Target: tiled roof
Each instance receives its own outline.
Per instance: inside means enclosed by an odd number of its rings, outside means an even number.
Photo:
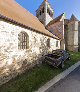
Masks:
[[[2,16],[2,17],[15,23],[17,23],[21,25],[24,25],[32,29],[36,30],[36,31],[51,37],[58,39],[58,37],[57,37],[51,33],[47,30],[45,28],[43,24],[33,15],[25,9],[18,4],[15,0],[0,0],[0,12],[1,16],[0,17]]]
[[[54,19],[48,23],[46,27],[47,27],[59,21],[60,21],[60,20],[62,17],[64,13]]]
[[[60,22],[60,20],[62,17],[64,13],[62,14],[51,21],[50,21],[46,27],[48,30],[54,23],[59,22]],[[57,36],[58,38],[63,39],[63,32],[59,32],[57,28],[53,30],[52,33],[52,34]]]
[[[63,33],[58,31],[57,29],[53,31],[52,34],[53,34],[60,38],[61,39],[63,39]]]

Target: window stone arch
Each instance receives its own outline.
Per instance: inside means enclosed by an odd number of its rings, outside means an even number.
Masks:
[[[29,47],[29,37],[27,33],[23,31],[19,33],[18,36],[18,49],[28,49]]]

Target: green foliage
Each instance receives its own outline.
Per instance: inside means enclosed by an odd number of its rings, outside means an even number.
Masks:
[[[0,88],[0,92],[33,92],[43,85],[48,81],[63,71],[69,67],[74,64],[78,61],[80,60],[80,52],[77,52],[73,53],[75,52],[70,52],[70,54],[71,60],[66,62],[65,64],[65,68],[63,69],[59,68],[55,68],[46,64],[44,64],[38,67],[32,68],[34,69],[27,71],[29,72],[25,72],[24,74],[18,76],[14,79],[13,79],[7,83],[1,86]]]

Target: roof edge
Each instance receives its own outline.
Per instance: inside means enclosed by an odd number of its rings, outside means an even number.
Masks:
[[[58,37],[54,37],[54,35],[52,36],[49,35],[38,31],[38,30],[35,29],[25,25],[25,24],[20,23],[10,18],[8,18],[8,17],[1,14],[0,13],[0,18],[4,19],[5,20],[15,24],[20,26],[31,30],[32,31],[36,31],[34,32],[41,33],[42,34],[50,37],[53,38],[60,40]]]

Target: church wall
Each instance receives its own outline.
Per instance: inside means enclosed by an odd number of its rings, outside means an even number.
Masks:
[[[50,18],[50,16],[47,12],[46,14],[46,25],[52,20],[53,20],[51,16]]]
[[[80,23],[79,21],[78,32],[78,49],[80,52]]]
[[[75,25],[74,36],[74,51],[78,51],[78,21],[75,21]]]
[[[68,26],[68,37],[67,35],[68,39],[67,37],[68,41],[67,42],[68,46],[67,47],[69,51],[73,51],[74,49],[74,24],[72,23],[71,22]]]
[[[68,24],[68,30],[69,28],[68,33],[68,50],[71,51],[78,51],[78,21],[73,22],[75,21],[72,22]]]
[[[78,28],[78,21],[75,21],[75,29],[77,32]]]
[[[67,38],[68,34],[68,25],[65,25],[64,33],[65,45],[65,50],[68,50],[67,45],[68,47],[68,41],[67,43],[68,39],[68,36]]]
[[[74,31],[74,51],[78,51],[78,30],[76,31]]]
[[[45,23],[45,14],[43,13],[41,15],[40,14],[38,18],[44,25]]]
[[[8,81],[12,78],[13,78],[19,74],[20,74],[25,71],[25,70],[30,68],[37,64],[41,63],[42,61],[42,56],[43,56],[49,52],[49,51],[53,50],[61,48],[60,47],[60,43],[58,39],[58,47],[56,47],[56,42],[57,40],[44,35],[36,32],[31,31],[28,29],[23,28],[19,26],[12,24],[2,20],[0,20],[0,85]],[[29,38],[29,49],[25,50],[19,50],[18,47],[18,34],[23,31],[26,32],[28,34]],[[50,40],[50,49],[47,45],[47,41],[48,37]]]

